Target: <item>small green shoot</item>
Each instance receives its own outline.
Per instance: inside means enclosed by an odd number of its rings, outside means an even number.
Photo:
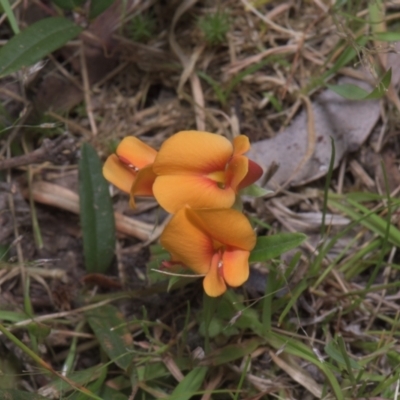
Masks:
[[[218,12],[211,14],[206,15],[198,20],[198,26],[202,32],[207,43],[211,45],[218,45],[223,43],[226,39],[226,35],[230,28],[230,19],[228,14],[222,11],[218,11]]]
[[[152,38],[155,34],[156,22],[154,18],[151,14],[139,14],[133,18],[130,23],[129,28],[129,33],[132,40],[138,42],[145,42]]]

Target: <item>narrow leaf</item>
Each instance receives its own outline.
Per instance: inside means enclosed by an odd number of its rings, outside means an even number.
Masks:
[[[262,338],[259,338],[255,337],[255,338],[244,341],[238,344],[229,344],[222,348],[218,349],[214,351],[207,357],[204,360],[205,363],[215,366],[227,364],[231,362],[242,358],[252,353],[266,341]]]
[[[351,100],[359,100],[363,99],[367,97],[369,93],[365,90],[358,86],[353,84],[342,84],[340,85],[327,85],[328,88],[337,94],[344,98]]]
[[[7,16],[7,18],[14,33],[14,34],[18,34],[20,32],[18,24],[15,17],[9,1],[7,0],[0,0],[0,4],[4,11]]]
[[[29,66],[41,60],[44,56],[61,47],[80,33],[83,29],[67,19],[60,17],[52,17],[40,20],[13,37],[0,49],[0,77],[5,76],[17,71],[23,67]]]
[[[107,305],[85,314],[89,324],[96,336],[101,346],[110,359],[110,360],[114,362],[125,371],[130,366],[133,356],[129,351],[129,349],[132,345],[132,339],[131,335],[126,327],[126,322],[120,312],[113,305]]]
[[[400,32],[398,31],[396,32],[375,32],[372,37],[372,39],[380,41],[391,42],[395,42],[400,41]]]
[[[255,247],[252,251],[249,258],[249,262],[260,262],[264,261],[280,256],[281,254],[298,246],[306,240],[307,236],[301,233],[281,233],[276,235],[259,237],[257,238],[257,242]]]
[[[114,255],[115,239],[115,226],[113,209],[108,189],[108,185],[102,174],[102,168],[100,160],[94,148],[90,145],[86,143],[82,145],[81,154],[81,158],[79,166],[80,219],[83,233],[83,240],[85,260],[85,265],[88,272],[105,272],[110,265]]]
[[[268,194],[273,193],[273,191],[266,189],[255,184],[251,184],[253,185],[250,185],[240,191],[240,195],[246,195],[252,197],[261,197]]]
[[[73,10],[74,8],[81,7],[85,0],[52,0],[52,2],[56,4],[59,7],[68,10]]]
[[[336,342],[332,340],[326,345],[325,345],[324,349],[327,355],[328,355],[334,360],[342,367],[346,367],[346,364],[345,360],[338,347],[337,343],[334,343]],[[357,362],[352,359],[348,357],[349,361],[350,359],[350,364],[353,369],[361,369],[361,367]]]
[[[383,76],[376,88],[369,93],[365,90],[353,84],[331,85],[327,85],[327,87],[336,93],[345,98],[351,100],[369,100],[382,98],[386,92],[390,84],[392,72],[390,68]]]
[[[90,5],[89,18],[92,19],[96,18],[96,17],[102,13],[109,7],[113,4],[115,0],[95,0],[97,1],[92,1]]]
[[[200,389],[203,382],[206,374],[209,368],[203,366],[199,366],[194,368],[191,372],[188,373],[185,377],[178,385],[174,390],[168,400],[187,400],[191,399],[194,394]]]
[[[47,398],[37,394],[31,392],[27,392],[14,389],[3,389],[5,390],[0,389],[0,397],[1,399],[18,400],[46,400]]]

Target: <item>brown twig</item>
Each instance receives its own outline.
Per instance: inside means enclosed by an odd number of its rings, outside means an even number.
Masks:
[[[62,136],[54,140],[44,139],[41,147],[27,154],[3,160],[0,160],[0,170],[3,170],[20,167],[22,166],[50,161],[57,164],[62,163],[74,156],[75,150],[74,141],[68,137]]]

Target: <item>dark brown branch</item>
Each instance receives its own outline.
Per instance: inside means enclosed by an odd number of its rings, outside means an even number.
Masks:
[[[75,157],[76,148],[74,140],[71,137],[61,136],[55,140],[45,139],[44,140],[41,147],[25,155],[3,160],[0,160],[0,170],[10,169],[27,165],[41,163],[47,161],[53,162],[55,164],[62,164]]]

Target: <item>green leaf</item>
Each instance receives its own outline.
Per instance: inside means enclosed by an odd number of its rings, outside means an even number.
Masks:
[[[391,82],[392,72],[391,68],[382,76],[381,80],[377,86],[365,99],[367,100],[374,99],[378,99],[383,97],[388,89]]]
[[[1,390],[0,388],[0,397],[1,399],[12,400],[46,400],[47,398],[31,392],[27,392],[13,389],[9,389]]]
[[[188,373],[182,381],[178,385],[174,390],[168,400],[187,400],[191,399],[194,394],[199,390],[204,380],[206,374],[208,370],[208,367],[202,366],[198,366]]]
[[[237,344],[229,344],[222,348],[218,349],[214,351],[208,356],[203,360],[208,364],[215,366],[227,364],[231,362],[242,358],[252,353],[266,341],[262,338],[258,338],[256,337]]]
[[[29,66],[41,60],[44,56],[61,47],[80,33],[83,29],[67,19],[60,17],[52,17],[40,20],[12,38],[0,49],[0,77],[5,76],[17,71],[23,67]]]
[[[388,89],[389,85],[390,85],[392,72],[390,68],[383,76],[376,88],[369,93],[365,90],[353,84],[331,85],[327,85],[327,87],[336,93],[345,98],[351,100],[369,100],[382,98]]]
[[[115,224],[112,204],[108,189],[108,185],[102,174],[102,168],[100,160],[95,150],[91,145],[84,143],[81,149],[81,159],[79,163],[79,183],[80,205],[80,218],[83,234],[83,239],[85,262],[85,267],[88,272],[105,272],[110,265],[114,255],[115,241]]]
[[[389,42],[395,42],[400,41],[400,32],[398,31],[396,32],[375,32],[372,37],[373,41],[374,40]]]
[[[265,236],[257,238],[257,242],[255,247],[252,251],[249,258],[249,262],[259,262],[266,261],[270,259],[275,258],[281,255],[281,254],[298,246],[306,240],[307,236],[301,233],[282,233],[271,236]]]
[[[59,7],[66,10],[72,10],[81,6],[82,6],[85,1],[86,0],[53,0],[51,1]],[[96,3],[97,0],[95,0]]]
[[[369,93],[365,90],[356,85],[352,84],[343,84],[339,85],[327,85],[328,88],[342,97],[351,100],[359,100],[363,99],[367,97]]]
[[[332,340],[326,345],[325,345],[324,349],[327,355],[328,355],[334,360],[342,367],[346,367],[346,363],[344,358],[340,351],[336,342]],[[361,366],[354,360],[350,358],[348,358],[350,362],[351,367],[354,369],[361,369]]]
[[[14,34],[18,34],[20,32],[18,24],[15,17],[9,1],[7,0],[0,0],[0,4],[2,7],[5,13],[6,14],[11,27],[14,33]]]
[[[261,197],[268,194],[273,193],[273,191],[263,188],[255,184],[252,184],[241,190],[240,191],[240,195],[245,195],[253,197]]]
[[[111,305],[106,305],[93,311],[85,313],[88,323],[95,334],[101,346],[110,359],[110,360],[114,362],[121,368],[125,370],[129,367],[133,359],[133,354],[129,352],[129,349],[132,345],[132,337],[126,326],[126,322],[117,308]]]
[[[89,18],[92,19],[96,18],[96,17],[102,13],[109,7],[113,4],[115,0],[94,0],[96,1],[91,1],[90,5]]]
[[[318,367],[325,376],[332,389],[337,400],[344,400],[343,392],[332,370],[332,366],[326,362],[319,360],[312,350],[302,343],[291,337],[286,336],[279,333],[269,332],[266,338],[272,347],[279,351],[283,350],[283,352],[303,359],[312,363]]]

